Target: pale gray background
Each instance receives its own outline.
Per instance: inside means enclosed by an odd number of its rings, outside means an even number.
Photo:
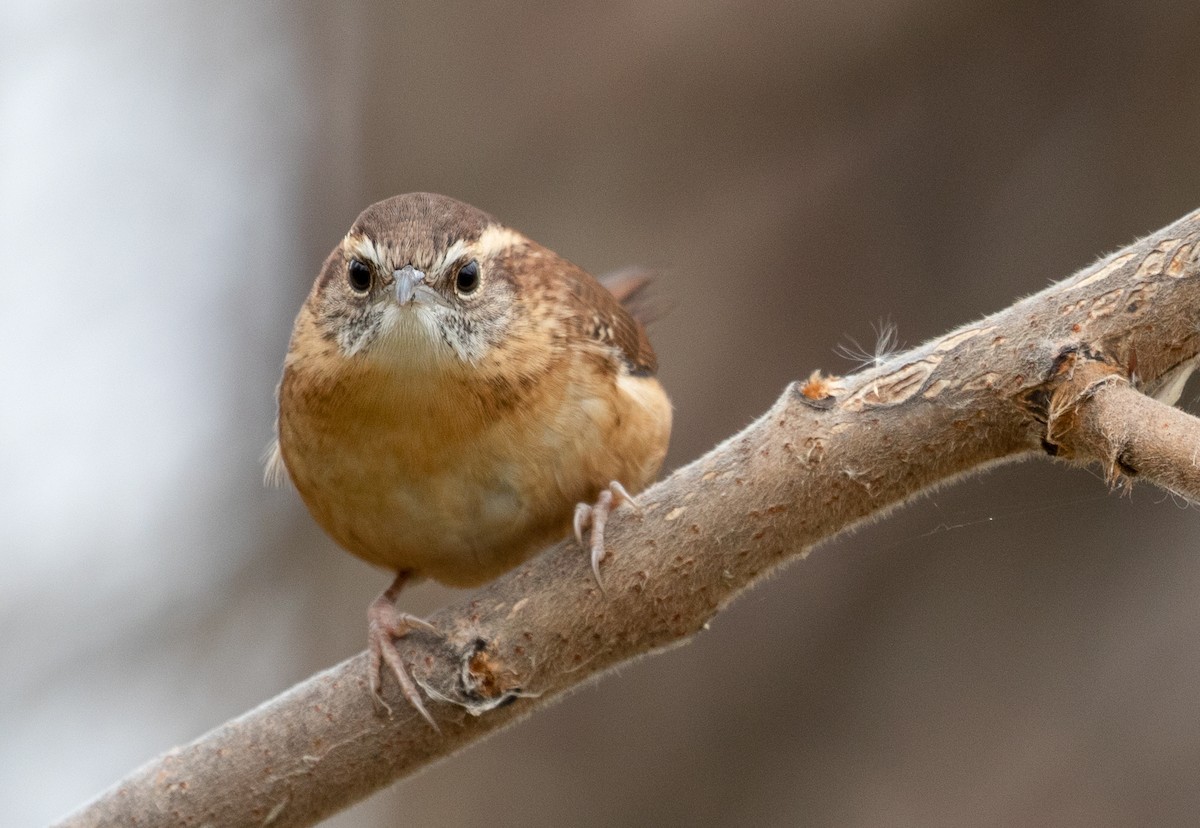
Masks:
[[[964,0],[764,3],[634,2],[591,5],[352,2],[329,5],[8,0],[0,9],[0,288],[0,796],[7,824],[43,824],[154,754],[198,734],[364,646],[364,608],[389,577],[335,550],[289,491],[261,488],[259,456],[270,435],[273,388],[292,318],[323,257],[366,203],[399,192],[429,188],[473,202],[596,272],[638,262],[661,266],[674,311],[652,330],[678,420],[669,468],[694,457],[760,413],[793,377],[853,368],[831,350],[851,336],[869,346],[872,322],[890,317],[908,345],[998,308],[1200,205],[1200,5],[1187,1],[1053,3]],[[333,820],[335,826],[418,824],[1090,825],[1185,824],[1200,810],[1200,513],[1149,488],[1110,496],[1097,476],[1037,461],[964,482],[815,553],[734,606],[692,645],[638,664]],[[427,585],[405,594],[405,607],[424,613],[459,595]]]

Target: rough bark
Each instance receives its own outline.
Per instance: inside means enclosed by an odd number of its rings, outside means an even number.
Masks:
[[[987,318],[844,378],[814,376],[793,384],[760,420],[643,494],[641,513],[623,506],[609,523],[603,592],[596,586],[585,555],[571,542],[561,543],[466,600],[431,617],[446,639],[415,633],[400,642],[401,653],[427,694],[440,731],[433,730],[385,683],[393,718],[379,716],[367,690],[365,653],[321,673],[199,739],[151,761],[64,821],[62,825],[308,825],[527,714],[606,669],[686,639],[755,580],[834,535],[957,477],[995,462],[1035,453],[1086,463],[1099,462],[1113,483],[1141,476],[1192,499],[1200,493],[1196,461],[1200,422],[1143,392],[1171,398],[1200,351],[1200,211]]]

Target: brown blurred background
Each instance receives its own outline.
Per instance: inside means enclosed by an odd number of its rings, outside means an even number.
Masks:
[[[196,735],[364,647],[364,608],[389,577],[335,550],[290,492],[261,489],[259,456],[271,433],[272,392],[293,316],[324,256],[365,204],[401,191],[438,190],[480,206],[596,273],[634,262],[659,266],[674,311],[651,330],[677,414],[669,468],[695,457],[763,411],[793,377],[854,368],[832,348],[853,338],[870,349],[878,320],[891,319],[909,346],[999,307],[1200,206],[1200,5],[1189,1],[1059,3],[908,0],[767,4],[639,2],[561,7],[541,3],[123,4],[13,0],[0,14],[0,237],[9,253],[0,272],[8,312],[0,333],[0,626],[0,800],[16,824],[46,823],[154,754]],[[1121,497],[1090,473],[1035,461],[967,480],[816,552],[733,606],[691,645],[639,663],[332,820],[330,825],[1164,825],[1193,823],[1200,806],[1200,515],[1148,486]],[[430,584],[405,593],[405,608],[424,613],[459,596]]]

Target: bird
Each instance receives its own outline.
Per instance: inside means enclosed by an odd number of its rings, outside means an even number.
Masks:
[[[345,551],[396,574],[390,586],[368,607],[369,687],[376,704],[391,713],[381,694],[384,664],[396,678],[405,699],[437,729],[397,651],[396,640],[415,630],[439,634],[431,623],[397,609],[396,600],[405,586],[426,578],[456,587],[477,587],[521,563],[542,548],[573,533],[589,553],[596,579],[605,553],[603,534],[608,516],[655,480],[665,457],[672,425],[672,406],[657,376],[657,361],[638,304],[649,278],[644,271],[626,271],[602,282],[578,266],[475,207],[440,194],[412,193],[384,199],[364,209],[325,261],[296,319],[277,391],[276,439],[268,450],[267,477],[290,480],[314,519]]]

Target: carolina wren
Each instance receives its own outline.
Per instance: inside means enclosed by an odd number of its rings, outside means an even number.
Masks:
[[[398,655],[394,639],[416,628],[435,632],[427,622],[398,611],[393,603],[405,584],[425,576],[452,586],[474,586],[492,579],[574,528],[579,537],[590,526],[593,569],[603,556],[603,526],[609,510],[653,481],[664,459],[671,426],[671,405],[655,377],[656,359],[641,322],[622,305],[646,283],[644,277],[619,278],[609,290],[585,271],[472,206],[438,195],[418,193],[393,197],[366,208],[329,256],[296,320],[278,392],[277,440],[270,453],[268,474],[287,473],[316,521],[344,548],[368,562],[396,571],[395,581],[368,609],[372,691],[378,701],[382,664],[392,669],[408,701],[432,723]]]

